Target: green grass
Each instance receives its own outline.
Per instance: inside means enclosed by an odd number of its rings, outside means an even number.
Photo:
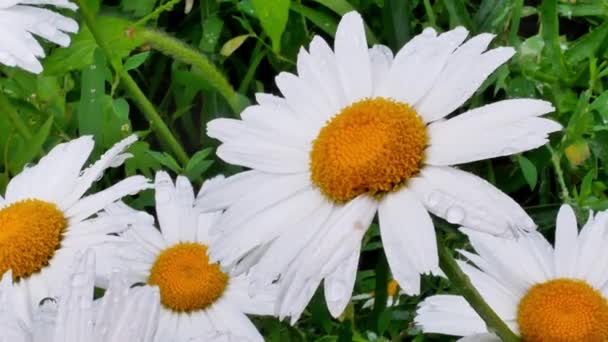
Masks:
[[[135,0],[85,0],[85,6],[98,14],[95,34],[107,43],[107,49],[100,49],[81,17],[86,11],[75,14],[82,26],[69,49],[52,48],[45,62],[45,72],[39,77],[11,68],[0,67],[0,189],[2,193],[9,179],[59,142],[86,134],[94,135],[98,143],[96,155],[133,131],[143,138],[130,150],[135,156],[122,167],[107,174],[100,183],[108,185],[127,175],[139,173],[150,177],[161,168],[185,174],[198,185],[206,178],[219,173],[232,174],[240,169],[224,164],[211,153],[218,143],[204,135],[206,122],[217,117],[236,117],[257,92],[277,92],[273,79],[280,71],[294,71],[299,47],[307,45],[315,34],[331,41],[341,14],[356,8],[366,20],[369,42],[385,44],[395,51],[425,27],[434,27],[441,32],[462,24],[473,33],[490,32],[497,34],[492,46],[514,45],[518,53],[491,76],[461,110],[506,98],[526,97],[547,99],[557,108],[551,116],[565,126],[564,132],[552,135],[550,146],[515,156],[468,164],[464,168],[481,176],[517,200],[536,221],[551,241],[556,211],[562,202],[573,204],[582,221],[590,210],[608,209],[606,191],[608,151],[608,20],[608,5],[602,0],[575,1],[463,0],[195,0],[194,10],[185,16],[181,1]],[[401,297],[400,305],[388,309],[379,304],[372,310],[363,310],[360,302],[349,306],[342,320],[331,319],[320,292],[316,295],[300,321],[294,327],[269,318],[255,319],[268,341],[448,341],[453,339],[422,334],[411,324],[416,306],[427,295],[454,291],[447,280],[425,276],[421,297]],[[378,297],[386,299],[386,283],[390,277],[379,241],[378,228],[374,226],[365,237],[355,293],[375,292]],[[451,247],[466,247],[466,241],[451,225],[436,219],[443,243]],[[152,194],[147,192],[129,201],[132,206],[151,210]],[[167,125],[164,133],[160,121]]]

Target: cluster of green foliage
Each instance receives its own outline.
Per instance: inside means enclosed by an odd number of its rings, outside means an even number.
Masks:
[[[110,171],[99,183],[107,185],[127,175],[142,174],[151,177],[159,168],[186,175],[198,186],[206,178],[219,173],[232,174],[240,169],[220,162],[212,153],[218,142],[205,136],[205,124],[215,117],[236,117],[257,91],[276,93],[273,77],[281,71],[294,71],[299,47],[306,47],[315,34],[332,41],[341,14],[358,9],[367,23],[369,44],[387,44],[394,52],[426,26],[444,31],[462,24],[473,34],[488,32],[497,34],[493,46],[511,45],[518,51],[512,60],[494,73],[462,110],[506,98],[526,97],[547,99],[557,108],[552,116],[566,127],[563,132],[553,135],[549,146],[515,156],[470,164],[463,167],[481,176],[517,200],[537,222],[540,230],[552,239],[556,210],[562,202],[571,203],[583,221],[589,210],[607,210],[608,163],[608,4],[603,0],[541,1],[495,0],[195,0],[192,12],[184,14],[184,3],[176,0],[81,0],[95,13],[98,33],[110,49],[103,52],[78,12],[73,14],[82,25],[69,48],[50,48],[43,75],[36,76],[16,69],[0,67],[0,192],[11,178],[58,143],[86,134],[94,135],[97,143],[94,157],[134,131],[142,138],[129,150],[134,156],[121,168]],[[389,273],[381,247],[377,225],[372,227],[365,239],[355,293],[375,293],[374,308],[362,309],[363,302],[353,302],[340,320],[333,320],[325,307],[322,290],[316,295],[300,321],[294,326],[267,317],[254,320],[269,341],[351,341],[454,340],[439,336],[424,335],[411,324],[417,304],[427,295],[458,291],[445,279],[425,277],[420,297],[401,296],[397,306],[386,307]],[[467,247],[465,238],[452,226],[437,219],[438,236],[448,247]],[[157,135],[162,128],[149,117],[150,103],[176,138],[184,153]],[[153,211],[153,196],[149,191],[129,200],[132,206]],[[134,94],[135,87],[149,102]]]

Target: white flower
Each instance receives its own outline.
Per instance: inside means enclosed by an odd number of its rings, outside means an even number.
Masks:
[[[113,275],[110,285],[103,298],[93,301],[95,273],[95,255],[89,251],[83,255],[75,256],[74,267],[67,281],[63,284],[60,296],[47,298],[41,301],[40,306],[34,309],[26,320],[16,316],[13,307],[20,304],[17,300],[19,290],[13,285],[11,271],[5,273],[0,284],[0,340],[19,342],[46,342],[81,341],[102,342],[149,341],[154,335],[158,320],[160,308],[158,302],[159,293],[156,289],[135,287],[131,289],[125,278],[117,274]]]
[[[15,66],[34,73],[39,73],[44,69],[38,59],[45,57],[45,53],[35,36],[40,37],[64,47],[70,45],[70,36],[66,33],[73,33],[78,31],[78,22],[40,6],[49,5],[61,8],[76,10],[78,6],[67,0],[0,0],[0,49],[0,63],[10,66]]]
[[[570,206],[564,205],[558,213],[555,234],[555,249],[539,232],[525,233],[517,239],[507,240],[467,229],[462,229],[468,236],[477,254],[460,251],[471,263],[459,262],[460,266],[487,303],[507,325],[525,341],[533,342],[554,341],[603,341],[608,339],[608,271],[608,254],[605,250],[608,240],[608,212],[601,212],[595,216],[591,215],[588,221],[578,234],[576,216]],[[500,341],[497,337],[489,334],[483,321],[462,297],[453,295],[436,295],[425,299],[419,307],[415,322],[426,332],[470,337],[463,341]]]
[[[137,225],[122,234],[126,241],[119,253],[123,259],[124,266],[131,272],[132,280],[160,288],[162,306],[158,332],[154,341],[261,341],[265,340],[245,314],[272,314],[275,300],[274,287],[271,286],[255,297],[249,296],[249,278],[245,275],[234,276],[231,272],[220,269],[219,265],[210,263],[207,254],[207,247],[213,244],[209,236],[209,229],[218,219],[220,212],[202,213],[194,207],[195,196],[191,183],[183,176],[178,177],[175,185],[166,172],[158,172],[155,179],[156,198],[156,210],[160,231],[154,227],[154,220],[150,216],[147,224]],[[202,189],[213,182],[208,180]]]
[[[60,291],[75,253],[90,248],[98,253],[97,273],[100,282],[104,282],[111,271],[110,257],[105,254],[108,246],[120,240],[117,236],[107,234],[120,232],[139,219],[139,215],[130,214],[114,214],[109,205],[125,196],[150,187],[148,181],[142,176],[129,177],[104,190],[86,195],[87,190],[101,177],[106,169],[120,165],[131,155],[122,152],[137,139],[132,136],[118,143],[87,169],[81,171],[94,147],[93,137],[86,136],[56,146],[34,166],[26,168],[8,183],[4,197],[0,196],[0,275],[11,270],[22,299],[14,309],[26,318],[35,309],[42,298],[53,296]],[[109,211],[99,212],[107,207]]]
[[[487,76],[514,54],[514,49],[502,47],[485,51],[494,35],[483,33],[464,42],[468,32],[461,27],[439,35],[430,27],[406,44],[394,57],[387,47],[378,45],[368,50],[361,16],[353,11],[342,18],[336,34],[335,53],[320,36],[313,38],[308,51],[301,49],[297,62],[298,75],[279,73],[276,82],[284,97],[257,94],[257,104],[244,109],[242,120],[218,119],[208,123],[208,134],[222,141],[217,153],[224,161],[254,169],[228,178],[222,186],[214,187],[198,204],[202,210],[227,209],[214,232],[219,238],[210,251],[210,256],[228,268],[260,246],[252,273],[262,287],[280,277],[282,292],[277,314],[297,320],[323,278],[327,303],[333,316],[338,317],[349,301],[355,280],[361,240],[377,212],[383,244],[395,279],[407,294],[419,293],[420,274],[438,271],[435,233],[429,212],[454,223],[495,234],[535,229],[535,224],[515,202],[483,179],[450,166],[530,150],[546,143],[548,134],[562,128],[557,122],[538,117],[554,110],[548,102],[530,99],[505,100],[473,109],[448,119],[444,119],[472,96]]]

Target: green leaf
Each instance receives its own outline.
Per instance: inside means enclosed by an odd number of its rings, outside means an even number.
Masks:
[[[222,19],[215,15],[206,18],[203,22],[203,33],[199,45],[200,50],[204,52],[210,53],[215,51],[221,33],[223,28],[224,23]]]
[[[592,169],[586,174],[581,183],[580,191],[579,196],[580,200],[583,200],[589,197],[592,193],[592,185],[596,175],[595,174],[595,170]]]
[[[181,168],[175,159],[169,154],[165,152],[150,151],[146,152],[151,156],[157,161],[164,166],[176,173],[181,173]]]
[[[226,42],[222,47],[220,51],[220,54],[226,57],[228,57],[234,53],[250,36],[249,34],[244,34],[246,35],[241,35],[233,38]]]
[[[53,116],[49,116],[45,122],[40,128],[25,145],[25,147],[10,160],[10,167],[13,174],[20,172],[26,164],[32,161],[42,150],[43,146],[47,139],[51,131],[53,120]]]
[[[205,160],[211,154],[212,150],[211,148],[206,148],[194,154],[185,168],[184,173],[186,177],[193,181],[198,181],[202,180],[202,174],[209,169],[209,167],[215,162],[212,160]]]
[[[124,65],[125,70],[129,71],[137,68],[141,65],[146,61],[150,54],[150,53],[151,52],[147,51],[145,52],[139,53],[129,57],[125,62]]]
[[[457,26],[461,25],[466,27],[467,29],[472,30],[473,26],[472,20],[469,14],[463,1],[461,0],[443,0],[443,3],[447,9],[449,14],[450,24],[451,27]]]
[[[94,58],[95,62],[82,71],[81,95],[77,112],[79,133],[82,135],[86,134],[90,134],[94,135],[97,141],[101,141],[103,137],[102,131],[103,123],[102,100],[105,94],[105,77],[104,70],[106,66],[105,59],[100,49],[96,49]]]
[[[605,44],[608,39],[608,20],[592,31],[584,35],[571,44],[565,54],[565,58],[568,64],[573,64],[592,57],[596,55],[601,46]]]
[[[286,27],[289,13],[290,0],[276,0],[272,1],[266,0],[252,0],[252,6],[264,30],[268,35],[272,42],[272,47],[275,52],[280,52],[281,37]]]
[[[91,33],[85,25],[72,39],[72,43],[66,48],[55,49],[51,55],[45,60],[44,67],[44,75],[62,75],[72,70],[83,69],[93,62],[93,57],[97,44]],[[103,38],[111,47],[115,57],[122,58],[126,57],[137,47],[142,44],[137,35],[129,34],[131,23],[121,18],[109,17],[100,17],[98,20],[100,31]]]
[[[520,168],[523,174],[525,179],[529,186],[532,191],[536,186],[538,178],[538,173],[535,165],[528,159],[522,155],[519,155],[517,158]]]
[[[300,4],[294,2],[291,6],[291,10],[305,17],[309,20],[316,26],[323,31],[333,37],[334,37],[337,29],[337,21],[331,16],[325,13]]]

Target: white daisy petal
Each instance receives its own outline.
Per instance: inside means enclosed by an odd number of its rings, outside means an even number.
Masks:
[[[251,296],[249,288],[251,284],[251,279],[252,273],[248,275],[233,276],[225,293],[223,299],[232,303],[240,308],[244,313],[262,315],[273,315],[275,307],[275,300],[277,296],[278,286],[275,284],[266,286],[260,291]]]
[[[282,235],[272,242],[268,248],[260,258],[256,265],[252,267],[251,273],[254,280],[255,289],[267,287],[275,280],[288,268],[290,264],[305,247],[310,244],[313,238],[319,234],[329,217],[335,209],[332,204],[322,203],[313,213],[303,220],[294,224]]]
[[[6,193],[6,200],[12,202],[27,198],[33,197],[45,200],[52,201],[59,200],[68,194],[76,181],[83,166],[93,149],[94,143],[91,136],[84,136],[68,142],[60,144],[56,146],[34,166],[25,168],[22,172],[12,179],[7,186]]]
[[[556,220],[555,241],[555,249],[554,254],[556,271],[556,275],[566,277],[574,275],[576,265],[578,248],[577,249],[578,231],[576,217],[572,208],[567,205],[563,205],[560,209]]]
[[[240,194],[240,198],[228,208],[216,226],[216,230],[221,231],[228,231],[231,227],[235,227],[247,222],[251,216],[256,214],[264,210],[271,208],[281,201],[289,199],[300,191],[309,189],[310,186],[307,175],[295,174],[297,175],[287,175],[280,177],[269,177],[267,182],[258,184],[261,185],[247,189],[251,192]],[[251,180],[263,181],[263,178],[251,178]],[[235,177],[235,185],[239,185]],[[199,203],[202,202],[199,198]],[[246,184],[253,184],[248,182]],[[232,177],[227,179],[231,180]]]
[[[111,167],[119,167],[128,158],[132,156],[132,155],[123,152],[132,144],[137,141],[137,137],[133,135],[115,144],[114,146],[102,155],[100,159],[91,166],[83,171],[77,180],[77,184],[74,190],[68,195],[60,199],[61,206],[66,208],[74,204],[78,199],[82,197],[91,186],[95,182],[102,176],[105,170]],[[92,144],[91,146],[88,153],[92,150]]]
[[[421,175],[411,180],[408,186],[417,196],[431,213],[443,218],[452,223],[498,235],[506,235],[523,230],[534,230],[536,225],[521,207],[509,197],[484,180],[470,173],[447,167],[437,167],[427,166],[421,171]]]
[[[276,84],[285,99],[297,114],[300,119],[305,120],[311,120],[314,122],[323,124],[326,119],[324,113],[332,112],[332,109],[327,101],[324,93],[314,84],[308,82],[302,78],[287,72],[281,72],[275,79]]]
[[[42,58],[46,55],[34,35],[65,47],[71,42],[68,33],[75,33],[78,29],[78,23],[74,20],[42,7],[36,7],[43,5],[51,5],[75,10],[78,6],[66,0],[35,0],[17,1],[12,0],[0,2],[0,30],[4,33],[0,39],[0,62],[9,66],[16,66],[33,73],[40,73],[43,69],[37,57]]]
[[[372,94],[372,77],[371,68],[363,20],[357,12],[349,12],[343,16],[340,22],[336,33],[335,44],[335,55],[338,71],[347,101],[352,102],[368,97]]]
[[[266,172],[291,174],[305,172],[308,170],[308,154],[304,151],[284,146],[264,142],[258,139],[239,139],[237,140],[222,144],[217,150],[217,155],[228,163],[244,166]]]
[[[310,44],[310,56],[315,65],[310,67],[316,70],[316,76],[319,81],[319,85],[328,95],[328,100],[335,108],[340,109],[349,103],[345,94],[345,91],[342,86],[340,76],[338,70],[336,57],[331,48],[324,39],[318,36],[314,36]],[[328,119],[336,113],[327,113],[327,117]]]
[[[324,111],[312,113],[313,117],[320,118],[323,122],[329,118],[327,113],[337,113],[341,108],[344,101],[330,95],[338,93],[341,89],[338,85],[340,80],[334,75],[326,73],[317,62],[317,56],[310,54],[302,47],[298,53],[297,62],[297,66],[298,76],[310,86],[317,88],[316,94],[325,107]],[[326,47],[330,52],[331,59],[333,59],[333,53],[327,45]],[[314,36],[313,41],[321,38]],[[298,96],[302,98],[303,93]],[[307,100],[313,100],[312,97]],[[313,45],[311,42],[311,50]],[[317,42],[313,44],[318,44]]]
[[[89,217],[93,214],[123,197],[129,195],[133,195],[143,190],[151,188],[151,186],[146,178],[142,176],[133,176],[123,180],[108,188],[100,192],[88,196],[81,199],[66,211],[66,216],[69,217],[72,222],[78,222]]]
[[[509,155],[533,149],[545,144],[548,140],[548,134],[562,129],[561,125],[554,121],[535,117],[555,110],[549,102],[537,100],[519,99],[501,101],[471,110],[446,121],[436,122],[429,126],[430,146],[426,149],[427,163],[433,165],[455,165],[490,158]]]
[[[464,337],[456,341],[459,342],[499,342],[502,340],[495,335],[490,333],[483,333],[481,334],[477,334]]]
[[[167,243],[172,244],[181,241],[194,241],[196,238],[197,228],[197,215],[192,209],[194,205],[194,192],[190,183],[185,177],[179,175],[175,185],[167,173],[161,171],[156,174],[155,185],[155,196],[158,220],[161,227],[167,227],[162,231]]]
[[[223,267],[230,267],[234,265],[251,250],[266,243],[266,242],[271,241],[280,235],[281,231],[285,225],[296,223],[313,212],[320,206],[324,199],[313,190],[307,190],[294,195],[294,196],[271,207],[256,213],[252,216],[242,217],[247,222],[240,222],[237,224],[229,226],[227,234],[223,236],[221,240],[216,240],[209,252],[210,257],[214,260],[221,260]],[[217,223],[217,226],[223,225],[225,221],[221,220]]]
[[[473,285],[480,293],[488,305],[490,305],[492,308],[503,321],[510,320],[515,320],[517,317],[517,306],[520,299],[517,294],[504,287],[500,282],[478,269],[463,262],[458,262],[459,266],[462,270],[469,278]]]
[[[421,303],[417,311],[415,322],[417,326],[421,327],[424,332],[433,333],[438,333],[451,335],[464,336],[487,332],[485,323],[477,315],[471,306],[461,296],[445,295],[436,295],[427,298]]]
[[[385,252],[394,277],[407,294],[414,295],[419,293],[419,274],[434,272],[439,269],[435,232],[430,216],[420,202],[408,189],[404,188],[397,192],[386,195],[380,203],[378,212],[381,235]],[[401,263],[406,263],[406,267],[402,267]],[[413,265],[413,269],[409,269],[409,265]],[[408,273],[412,271],[416,274]]]
[[[222,180],[218,180],[217,182],[206,189],[202,189],[198,195],[196,201],[196,206],[202,211],[210,211],[224,209],[234,203],[244,195],[244,189],[251,191],[260,186],[264,186],[266,182],[274,178],[272,175],[253,170],[240,173]]]
[[[376,91],[379,86],[384,83],[385,79],[389,74],[390,68],[393,62],[393,54],[391,50],[387,46],[383,45],[375,45],[369,50],[372,72],[373,84]]]
[[[380,86],[383,91],[376,94],[394,99],[412,106],[420,100],[428,91],[436,81],[441,71],[456,47],[462,43],[468,34],[468,31],[462,27],[457,28],[442,34],[435,38],[428,34],[424,35],[409,46],[404,46],[405,52],[397,54],[391,68],[389,76],[386,80],[387,84]],[[423,112],[418,113],[428,122]]]
[[[512,57],[515,52],[513,48],[502,47],[484,52],[494,35],[482,34],[472,38],[461,46],[452,54],[438,78],[438,81],[416,105],[416,109],[422,114],[427,122],[431,122],[446,116],[459,107],[479,88],[483,82],[493,71]]]
[[[325,296],[329,311],[334,318],[338,318],[343,312],[350,301],[352,292],[354,288],[359,260],[360,248],[356,248],[351,255],[339,264],[334,271],[327,276],[324,280],[324,284]]]

